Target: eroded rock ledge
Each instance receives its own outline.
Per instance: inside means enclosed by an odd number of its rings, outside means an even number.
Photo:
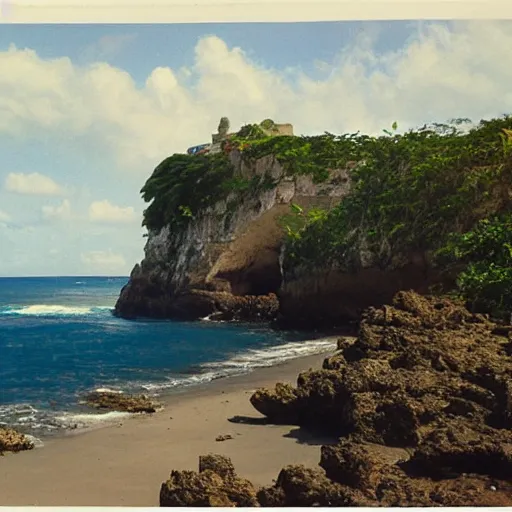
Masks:
[[[257,491],[258,505],[268,506],[512,506],[512,326],[496,325],[483,316],[472,314],[460,304],[446,299],[424,297],[412,292],[400,292],[394,298],[393,305],[366,309],[356,340],[341,339],[336,353],[324,361],[322,370],[309,370],[299,375],[296,387],[278,383],[274,389],[257,390],[251,397],[251,404],[272,422],[299,425],[310,430],[327,431],[340,437],[339,444],[321,447],[319,469],[294,466],[283,468],[274,486]]]

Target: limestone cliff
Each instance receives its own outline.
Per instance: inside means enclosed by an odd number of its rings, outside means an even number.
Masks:
[[[453,290],[456,281],[465,298],[485,305],[486,310],[510,315],[512,308],[509,237],[512,220],[512,116],[484,122],[468,131],[445,125],[428,126],[400,135],[390,132],[380,138],[354,134],[295,137],[290,125],[278,125],[267,119],[259,125],[247,125],[236,133],[227,134],[227,122],[212,139],[209,156],[174,155],[159,165],[141,192],[150,205],[144,215],[149,234],[143,262],[135,268],[115,307],[119,316],[198,319],[209,315],[225,319],[278,319],[281,326],[309,327],[336,327],[358,319],[363,309],[389,302],[398,290],[409,289],[422,293],[437,284]],[[298,205],[292,220],[286,241],[281,220],[291,212],[291,204]],[[312,207],[321,210],[310,215]]]
[[[229,318],[255,318],[270,319],[276,316],[278,306],[275,295],[282,283],[280,260],[284,235],[280,219],[290,211],[290,204],[294,203],[306,209],[313,206],[332,207],[348,193],[350,186],[348,170],[343,169],[331,171],[329,180],[316,185],[311,177],[304,175],[289,176],[276,158],[271,154],[255,160],[244,159],[236,148],[228,154],[236,178],[251,179],[252,189],[231,192],[228,196],[201,211],[182,228],[173,229],[168,226],[156,231],[149,231],[144,260],[133,268],[129,282],[122,290],[115,308],[116,315],[127,318],[141,317],[195,319],[214,314]]]

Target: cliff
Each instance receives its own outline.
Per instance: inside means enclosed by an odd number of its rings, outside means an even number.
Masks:
[[[250,185],[232,190],[221,199],[202,209],[185,223],[173,226],[166,224],[159,229],[150,229],[143,261],[134,267],[129,282],[122,290],[115,309],[117,315],[128,318],[142,317],[163,318],[196,319],[215,314],[224,318],[271,319],[277,315],[278,305],[275,296],[282,283],[280,259],[285,235],[281,219],[289,213],[291,203],[307,210],[313,207],[332,208],[349,192],[350,184],[346,168],[333,171],[324,183],[315,183],[311,175],[291,175],[273,154],[253,159],[244,158],[239,149],[233,149],[226,153],[225,165],[230,169],[229,179]]]
[[[394,131],[376,138],[358,134],[299,137],[272,133],[272,121],[244,127],[237,133],[217,137],[218,153],[198,156],[174,155],[158,166],[141,192],[148,203],[144,221],[149,231],[144,260],[133,269],[128,285],[122,291],[115,309],[117,315],[128,318],[140,317],[198,319],[212,314],[212,318],[278,320],[281,326],[308,328],[339,326],[358,319],[364,308],[388,303],[399,290],[411,289],[424,293],[435,287],[444,291],[456,288],[477,308],[502,314],[512,309],[512,235],[511,199],[512,195],[512,117],[505,116],[461,130],[463,119],[448,125],[433,125],[399,135]]]

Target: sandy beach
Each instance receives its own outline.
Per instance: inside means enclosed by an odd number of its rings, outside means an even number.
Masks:
[[[293,464],[317,465],[320,458],[320,445],[330,440],[312,438],[296,427],[260,424],[262,416],[249,403],[250,393],[259,387],[271,386],[278,381],[295,383],[299,371],[320,367],[326,353],[293,360],[282,365],[257,370],[247,375],[220,380],[163,399],[164,410],[150,416],[139,416],[123,419],[115,425],[76,435],[46,439],[44,447],[25,452],[0,457],[0,506],[158,506],[159,487],[173,469],[198,469],[198,456],[209,453],[218,453],[230,456],[239,475],[249,479],[256,485],[270,485],[284,465]],[[236,416],[254,419],[253,423],[240,423],[227,421]],[[217,436],[230,434],[233,438],[222,442],[216,441]]]

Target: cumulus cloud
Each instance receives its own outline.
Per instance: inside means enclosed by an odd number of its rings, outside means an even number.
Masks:
[[[63,195],[65,192],[63,188],[53,180],[47,176],[37,173],[26,174],[22,173],[9,173],[6,178],[5,183],[5,190],[19,194],[28,195],[53,196]]]
[[[88,213],[90,222],[109,223],[125,223],[135,220],[135,212],[133,207],[121,207],[114,205],[107,200],[97,201],[90,204]]]
[[[11,219],[10,215],[5,212],[1,210],[0,211],[0,223],[5,223],[11,220]]]
[[[90,271],[101,273],[104,272],[109,272],[122,274],[122,272],[126,271],[126,262],[124,257],[120,254],[115,253],[110,249],[107,251],[92,251],[81,253],[81,262],[86,265]]]
[[[446,24],[425,22],[399,51],[378,51],[378,37],[363,35],[341,50],[332,62],[321,62],[319,79],[298,69],[275,70],[266,68],[250,59],[242,48],[230,47],[217,36],[204,37],[196,44],[194,61],[188,68],[179,70],[164,66],[154,69],[142,86],[138,86],[126,71],[102,62],[81,68],[67,58],[43,59],[32,50],[12,47],[0,54],[0,133],[36,138],[43,130],[61,139],[68,136],[92,138],[97,146],[111,151],[122,169],[136,168],[146,173],[150,167],[173,152],[184,151],[189,145],[208,141],[221,116],[228,115],[233,127],[270,117],[279,122],[293,122],[296,133],[309,134],[326,131],[379,133],[396,120],[402,129],[457,117],[469,117],[476,120],[512,111],[512,66],[506,66],[512,46],[512,23],[506,22],[474,21]]]
[[[60,220],[66,220],[71,218],[72,214],[70,201],[68,199],[64,199],[61,204],[54,206],[50,205],[46,205],[42,206],[42,215],[44,219],[53,221]]]

